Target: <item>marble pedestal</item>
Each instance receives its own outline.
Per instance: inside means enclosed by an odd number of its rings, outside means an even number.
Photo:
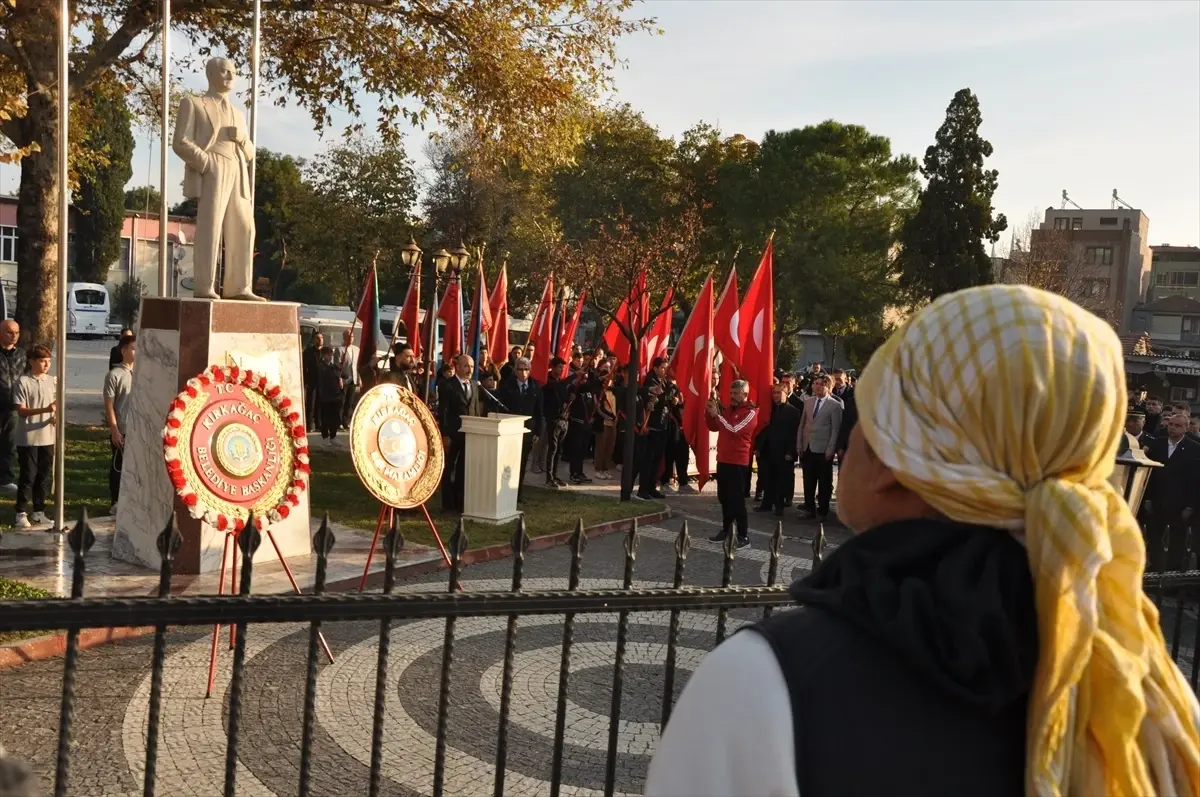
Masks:
[[[520,473],[520,460],[527,416],[499,414],[492,414],[483,418],[463,417],[461,427],[466,439],[464,481],[464,518],[492,524],[505,523],[518,517],[517,501]]]
[[[297,304],[147,297],[142,299],[131,404],[112,552],[114,558],[158,569],[160,559],[155,540],[175,510],[183,542],[173,569],[180,573],[200,573],[220,569],[225,534],[192,517],[174,492],[166,474],[161,435],[170,403],[190,379],[213,364],[234,365],[260,373],[281,387],[303,414],[303,392]],[[271,528],[284,558],[311,554],[308,492],[289,517]],[[265,537],[254,558],[255,562],[277,559],[276,551]]]

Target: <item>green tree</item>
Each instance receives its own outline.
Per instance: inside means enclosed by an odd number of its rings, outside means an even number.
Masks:
[[[470,131],[460,130],[431,140],[426,153],[433,170],[433,182],[424,202],[427,245],[435,248],[463,242],[471,248],[484,248],[490,278],[496,273],[501,262],[508,262],[510,310],[517,315],[530,311],[541,295],[545,275],[552,269],[552,253],[562,237],[548,190],[545,171],[527,167],[519,157],[495,158],[490,155],[485,144]],[[427,284],[422,290],[425,297],[432,286]]]
[[[800,129],[766,134],[756,155],[729,160],[719,172],[717,193],[726,247],[740,247],[745,254],[738,258],[739,273],[748,278],[757,263],[767,237],[774,230],[776,322],[776,341],[806,328],[825,330],[836,325],[876,324],[886,307],[898,301],[893,251],[897,236],[917,194],[915,159],[893,155],[889,140],[856,125],[845,125],[832,120]]]
[[[600,228],[621,223],[630,225],[635,235],[647,232],[682,206],[681,183],[674,159],[676,146],[671,139],[665,138],[637,112],[626,105],[596,115],[591,128],[571,163],[555,171],[551,177],[551,196],[566,240],[582,241],[597,235]]]
[[[379,98],[378,130],[389,140],[397,140],[401,122],[423,124],[431,118],[457,118],[500,149],[523,150],[534,146],[562,153],[575,138],[586,108],[611,82],[617,38],[632,32],[652,29],[652,21],[628,16],[632,0],[429,0],[415,4],[374,0],[328,0],[318,3],[289,0],[263,0],[262,74],[265,86],[309,109],[317,128],[329,127],[333,105],[359,116],[363,91]],[[52,339],[57,291],[57,112],[62,93],[75,105],[108,75],[152,85],[159,80],[153,39],[160,21],[158,5],[144,0],[76,0],[70,27],[76,35],[68,85],[57,86],[57,6],[46,3],[0,3],[0,135],[7,139],[6,157],[22,154],[18,212],[18,317],[26,339]],[[176,0],[172,6],[172,32],[198,53],[249,53],[252,0]]]
[[[993,281],[992,265],[983,242],[996,243],[1008,224],[1004,214],[995,215],[992,203],[997,186],[997,170],[984,170],[984,160],[993,154],[993,146],[978,133],[982,120],[978,100],[968,88],[957,92],[947,109],[945,121],[937,131],[935,143],[927,148],[921,172],[928,182],[921,195],[918,210],[903,229],[900,259],[901,284],[916,301],[932,299],[945,293]]]
[[[77,212],[74,231],[74,272],[77,280],[101,283],[106,282],[109,266],[120,256],[121,234],[126,199],[124,187],[132,175],[131,161],[134,148],[134,141],[124,91],[113,83],[98,91],[93,101],[95,122],[90,128],[85,146],[104,153],[106,163],[81,176],[73,204]]]
[[[400,255],[415,227],[412,211],[417,198],[416,175],[411,162],[402,146],[359,135],[333,147],[305,165],[303,176],[309,192],[289,225],[296,242],[297,277],[300,282],[325,285],[338,302],[348,304],[357,300],[369,268],[377,262],[381,293],[394,298],[407,276]]]
[[[158,188],[154,186],[140,186],[124,191],[124,208],[141,213],[147,212],[157,215],[161,205],[161,194]]]
[[[301,178],[302,161],[264,149],[258,149],[255,159],[255,206],[256,250],[254,254],[254,277],[270,279],[274,295],[281,296],[295,276],[295,271],[288,271],[290,246],[293,242],[298,220],[309,197],[311,191]]]
[[[186,198],[169,209],[169,216],[175,216],[195,218],[197,214],[197,199],[193,198]]]

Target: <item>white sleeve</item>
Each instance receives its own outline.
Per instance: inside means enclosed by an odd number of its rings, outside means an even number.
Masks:
[[[791,705],[787,686],[775,655],[767,642],[757,633],[747,631],[734,635],[707,656],[688,681],[673,711],[649,768],[645,789],[646,797],[798,797]]]

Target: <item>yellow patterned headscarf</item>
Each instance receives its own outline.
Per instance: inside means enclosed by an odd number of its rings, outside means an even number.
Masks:
[[[1125,501],[1109,484],[1126,411],[1123,360],[1118,337],[1103,321],[1062,297],[1024,286],[987,286],[945,295],[918,313],[874,355],[855,389],[862,430],[872,449],[905,486],[952,520],[1009,529],[1024,537],[1034,582],[1039,631],[1039,659],[1028,712],[1026,792],[1030,795],[1145,797],[1151,795],[1200,796],[1200,711],[1194,694],[1168,655],[1155,606],[1142,591],[1145,552],[1141,532]]]

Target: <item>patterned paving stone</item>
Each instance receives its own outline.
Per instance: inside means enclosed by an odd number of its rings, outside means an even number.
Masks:
[[[75,797],[112,797],[142,793],[152,637],[87,650],[81,653],[70,793]],[[259,797],[296,794],[299,776],[308,626],[286,625],[249,628],[239,739],[237,794]],[[202,628],[169,634],[157,771],[159,795],[210,797],[223,791],[231,655],[223,635],[215,695],[204,698],[210,636]],[[337,661],[318,660],[311,794],[332,797],[366,794],[369,771],[379,626],[371,623],[330,623],[323,627]],[[415,797],[432,793],[446,621],[394,622],[389,638],[381,793],[390,797]],[[446,735],[445,794],[467,796],[493,794],[507,618],[460,618],[456,623]],[[509,795],[545,795],[551,778],[564,629],[562,616],[529,616],[518,620],[504,781]],[[602,795],[607,762],[618,615],[577,615],[569,667],[563,743],[563,795]],[[616,726],[616,792],[639,794],[658,737],[669,614],[637,611],[629,616],[620,716]],[[62,660],[49,660],[0,673],[0,733],[8,750],[26,759],[47,782],[54,771]],[[723,550],[705,539],[713,533],[714,502],[702,498],[686,503],[694,541],[687,561],[687,583],[712,586],[720,582]],[[636,586],[668,585],[673,575],[676,525],[643,528],[636,566]],[[716,613],[684,612],[681,619],[674,700],[702,656],[715,645]],[[621,534],[590,540],[584,556],[583,587],[619,587],[625,561]],[[565,588],[570,552],[557,548],[527,555],[525,589]],[[733,583],[760,584],[767,574],[771,523],[753,529],[754,548],[737,553]],[[784,541],[779,570],[781,582],[800,576],[810,568],[811,549],[802,525],[795,523]],[[503,560],[469,568],[461,579],[466,590],[507,590],[512,562]],[[446,574],[436,574],[402,585],[409,590],[444,590]],[[745,611],[730,613],[729,632],[761,615]]]

